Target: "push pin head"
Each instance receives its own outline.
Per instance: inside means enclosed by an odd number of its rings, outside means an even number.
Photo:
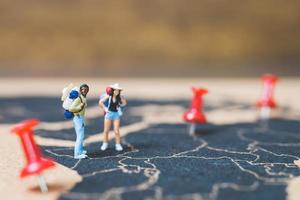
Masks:
[[[206,123],[206,118],[204,114],[202,109],[203,105],[203,95],[209,92],[207,91],[209,90],[202,88],[192,87],[192,90],[194,94],[193,100],[192,100],[190,108],[187,112],[183,114],[183,118],[186,122],[193,123]]]
[[[28,119],[30,120],[25,120],[20,123],[16,125],[11,129],[11,133],[16,133],[14,134],[20,135],[29,131],[32,131],[33,128],[38,125],[39,121],[36,119]]]
[[[208,90],[203,88],[196,87],[192,87],[192,91],[194,92],[194,95],[202,96],[204,94],[208,93]]]
[[[256,106],[260,108],[260,117],[262,120],[266,120],[270,118],[271,113],[271,109],[273,109],[277,107],[277,105],[275,101],[273,96],[276,83],[278,81],[278,77],[274,75],[270,74],[267,74],[262,77],[263,85],[263,94],[261,99],[256,102]]]
[[[278,80],[278,77],[274,75],[270,74],[267,74],[262,77],[263,85],[263,95],[261,99],[257,101],[256,106],[261,108],[263,107],[276,108],[277,106],[276,101],[275,103],[274,96],[273,98],[275,86]]]

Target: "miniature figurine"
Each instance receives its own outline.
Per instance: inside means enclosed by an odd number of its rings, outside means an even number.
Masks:
[[[88,153],[84,149],[83,140],[84,142],[84,121],[85,109],[87,106],[87,102],[86,97],[89,91],[89,86],[86,84],[82,84],[79,89],[80,93],[80,97],[79,95],[72,103],[69,108],[69,111],[73,113],[74,115],[73,119],[75,131],[76,133],[76,140],[74,150],[74,158],[77,159],[82,159],[87,157],[86,153]]]
[[[107,94],[102,96],[100,100],[99,101],[99,106],[104,110],[105,114],[104,125],[103,142],[101,148],[102,151],[105,151],[108,147],[108,135],[112,124],[113,124],[115,135],[115,140],[116,142],[115,147],[116,151],[122,151],[123,149],[122,145],[121,144],[121,140],[119,128],[120,128],[120,118],[122,114],[121,107],[123,107],[127,104],[127,100],[121,94],[122,89],[117,82],[116,84],[110,85],[106,90]]]

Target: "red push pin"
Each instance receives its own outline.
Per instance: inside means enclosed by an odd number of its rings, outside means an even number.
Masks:
[[[209,92],[208,91],[208,90],[203,88],[199,88],[193,87],[192,90],[194,94],[193,100],[192,100],[190,108],[187,112],[183,114],[183,118],[186,122],[191,123],[189,128],[189,132],[190,134],[194,134],[196,127],[196,123],[198,123],[202,124],[206,123],[206,118],[204,114],[202,109],[203,105],[203,95]]]
[[[33,175],[38,175],[39,182],[40,188],[42,192],[47,192],[48,190],[45,180],[41,174],[43,171],[51,167],[55,167],[55,163],[51,160],[43,158],[39,148],[39,146],[37,146],[33,137],[33,133],[32,129],[39,123],[39,121],[35,119],[30,119],[22,122],[18,124],[11,129],[11,132],[17,134],[20,138],[25,156],[26,156],[27,165],[22,169],[20,173],[20,177],[22,178]]]
[[[275,86],[277,81],[278,81],[278,77],[274,75],[270,74],[267,74],[262,77],[263,83],[263,95],[262,99],[258,100],[256,104],[256,106],[260,108],[261,109],[261,113],[260,114],[261,119],[268,119],[270,116],[271,109],[276,108],[277,106],[275,102],[273,97],[274,93]]]

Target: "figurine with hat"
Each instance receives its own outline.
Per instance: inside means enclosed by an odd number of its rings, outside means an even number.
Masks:
[[[112,125],[113,125],[113,129],[115,134],[115,140],[116,142],[115,147],[116,151],[122,151],[123,149],[122,144],[121,146],[120,127],[120,119],[122,115],[121,107],[123,107],[127,104],[127,100],[120,94],[123,90],[118,83],[114,83],[116,84],[109,85],[106,89],[106,95],[101,96],[100,100],[99,101],[99,106],[105,111],[104,123],[103,142],[100,150],[105,151],[108,147],[108,135]]]

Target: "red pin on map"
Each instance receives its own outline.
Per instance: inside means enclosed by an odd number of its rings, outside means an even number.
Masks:
[[[55,163],[51,160],[42,157],[42,155],[39,148],[36,144],[33,135],[33,127],[35,127],[39,122],[38,120],[34,119],[30,119],[22,122],[18,124],[11,129],[11,132],[17,134],[20,138],[20,139],[26,159],[27,163],[25,167],[21,170],[20,175],[21,178],[28,177],[26,176],[36,175],[38,176],[40,188],[42,192],[47,192],[48,188],[46,183],[42,175],[41,175],[43,171],[47,169],[55,166]]]
[[[186,122],[190,123],[189,132],[190,134],[194,134],[196,128],[196,124],[198,123],[201,124],[205,124],[206,122],[206,118],[203,112],[203,95],[209,92],[207,91],[209,90],[202,88],[192,87],[192,90],[194,94],[194,96],[190,106],[190,109],[186,112],[183,114],[183,118]]]
[[[262,77],[263,83],[263,94],[261,99],[257,101],[256,105],[261,109],[261,111],[260,115],[261,119],[269,119],[271,110],[272,109],[277,107],[277,105],[273,97],[274,93],[275,86],[278,80],[278,77],[274,75],[270,74],[267,74]]]

